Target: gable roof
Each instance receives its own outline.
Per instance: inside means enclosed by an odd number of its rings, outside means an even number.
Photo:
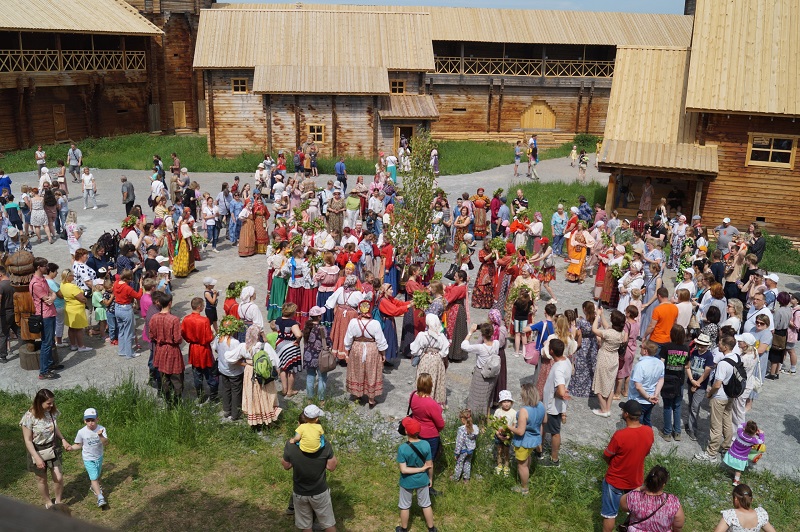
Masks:
[[[390,70],[429,71],[434,69],[430,16],[426,13],[320,11],[304,10],[234,9],[202,9],[194,58],[194,68],[253,68],[259,65],[271,66],[292,64],[314,66],[381,67]]]
[[[687,107],[694,110],[753,114],[800,115],[800,0],[698,0],[687,95]]]
[[[121,0],[5,0],[0,15],[0,30],[8,31],[113,34],[120,35],[161,35],[162,31],[142,16],[129,4]]]

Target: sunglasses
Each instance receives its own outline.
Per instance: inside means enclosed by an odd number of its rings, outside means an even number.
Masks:
[[[93,418],[89,418],[84,420],[86,422],[93,422],[97,420]]]
[[[766,327],[767,325],[766,323],[762,322],[756,322],[757,327],[758,326],[762,326]]]

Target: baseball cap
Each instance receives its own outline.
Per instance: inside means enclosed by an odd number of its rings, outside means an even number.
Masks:
[[[735,335],[735,338],[738,343],[740,341],[745,343],[750,346],[755,345],[756,341],[755,336],[750,333],[744,333],[740,335]]]
[[[158,268],[157,273],[162,274],[166,273],[170,273],[170,269],[169,268],[165,266],[162,266]]]
[[[779,282],[779,277],[778,275],[774,273],[770,273],[770,274],[765,277],[765,278],[774,282],[777,283]]]
[[[630,416],[641,416],[642,413],[641,406],[636,400],[627,400],[629,401],[619,403],[619,407]]]
[[[419,422],[412,418],[407,416],[401,422],[406,431],[406,434],[414,436],[419,434],[421,430],[421,426]]]
[[[92,408],[87,408],[84,412],[84,420],[89,419],[96,419],[97,417],[97,413],[96,409]]]
[[[160,255],[155,258],[155,260],[159,263],[167,262],[169,261],[168,257],[165,257]]]
[[[512,401],[513,403],[513,398],[511,392],[508,390],[503,390],[499,392],[499,402],[508,401]]]
[[[723,223],[730,223],[730,221],[731,221],[729,217],[725,217],[724,219],[723,217]]]
[[[304,407],[303,414],[306,418],[315,419],[320,417],[324,417],[325,413],[320,408],[313,404]]]

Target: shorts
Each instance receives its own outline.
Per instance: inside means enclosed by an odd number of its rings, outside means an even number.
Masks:
[[[211,323],[218,321],[218,317],[217,310],[216,308],[206,308],[205,310],[205,314],[208,319]]]
[[[330,528],[336,525],[330,494],[330,490],[327,490],[320,494],[312,496],[303,496],[293,492],[293,502],[294,508],[295,526],[300,529],[311,529],[314,523],[314,516],[322,528]]]
[[[515,164],[519,164],[521,162],[521,158],[519,157],[515,157],[514,160]]]
[[[514,452],[516,458],[518,462],[524,462],[530,457],[534,450],[533,448],[515,447]]]
[[[795,347],[795,342],[787,342],[786,344],[786,348],[787,350],[792,349]]]
[[[91,481],[99,480],[102,472],[103,457],[97,460],[84,460],[84,466],[88,474]]]
[[[411,508],[413,492],[402,487],[399,488],[399,501],[398,505],[400,510],[407,510]],[[420,508],[427,508],[431,506],[429,487],[427,486],[416,489],[417,495],[417,502]]]
[[[527,332],[528,322],[527,318],[520,320],[516,319],[513,320],[514,332],[517,333],[523,333]]]
[[[80,173],[80,165],[69,165],[69,173]]]
[[[770,349],[768,352],[768,362],[775,364],[779,364],[783,363],[786,354],[786,350],[776,350]]]
[[[619,512],[619,503],[622,495],[631,490],[621,490],[607,483],[605,479],[604,479],[601,486],[601,517],[612,519],[616,518]]]
[[[550,415],[552,414],[547,414],[547,421],[544,427],[544,432],[548,433],[552,435],[556,435],[560,434],[561,430],[562,422],[562,415],[560,414]]]

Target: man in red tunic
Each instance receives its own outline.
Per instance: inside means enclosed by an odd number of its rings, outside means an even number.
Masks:
[[[180,348],[181,340],[181,326],[179,318],[171,314],[172,296],[161,292],[155,292],[161,311],[152,317],[149,326],[149,336],[155,345],[154,366],[161,372],[161,392],[166,401],[174,404],[181,398],[183,387],[185,366]]]
[[[188,361],[192,368],[194,384],[198,401],[203,404],[207,399],[215,403],[218,399],[218,384],[211,347],[214,336],[209,319],[201,313],[205,306],[202,298],[196,297],[191,300],[191,313],[185,316],[181,324],[181,336],[189,344]],[[207,397],[204,392],[203,385],[203,378],[206,382],[209,390]]]

